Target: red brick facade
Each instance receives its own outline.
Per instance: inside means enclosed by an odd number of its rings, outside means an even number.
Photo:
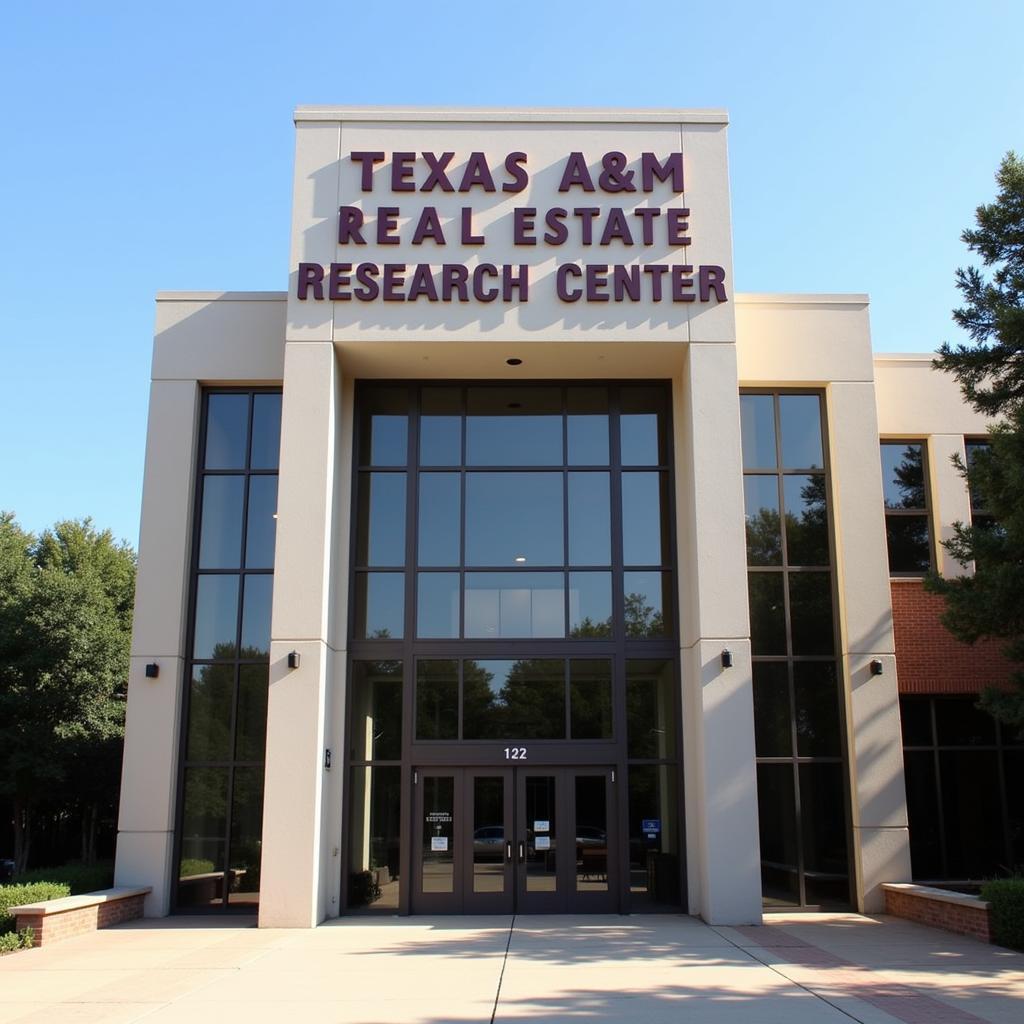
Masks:
[[[1001,640],[982,640],[973,646],[960,643],[942,626],[940,618],[945,604],[940,596],[925,592],[919,579],[893,579],[891,589],[899,692],[909,694],[975,694],[989,686],[1008,683],[1013,667],[1001,654]]]

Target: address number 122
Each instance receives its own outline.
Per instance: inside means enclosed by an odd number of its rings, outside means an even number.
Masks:
[[[527,759],[527,748],[523,747],[504,747],[505,760],[523,760]]]

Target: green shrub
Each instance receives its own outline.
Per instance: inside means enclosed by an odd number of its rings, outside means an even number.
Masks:
[[[21,873],[14,879],[14,883],[47,882],[56,882],[70,886],[70,895],[77,895],[111,887],[113,883],[113,861],[102,861],[92,865],[87,865],[80,862],[72,862],[55,867],[38,868]]]
[[[992,937],[994,942],[1000,945],[1019,950],[1024,951],[1024,876],[987,881],[982,887],[981,898],[989,902],[991,910]]]
[[[26,928],[19,932],[13,932],[0,934],[0,955],[7,953],[14,952],[20,949],[32,948],[34,944],[34,930],[30,928]]]
[[[198,875],[206,874],[214,872],[214,863],[212,860],[197,858],[182,858],[180,866],[179,876],[183,878]]]
[[[28,884],[15,884],[0,886],[0,933],[13,931],[16,921],[8,912],[10,907],[68,896],[70,892],[69,886],[51,882],[37,882]]]

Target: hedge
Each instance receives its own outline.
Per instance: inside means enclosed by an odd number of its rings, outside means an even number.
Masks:
[[[986,881],[982,886],[981,898],[990,903],[992,939],[996,944],[1019,950],[1024,951],[1024,877]]]
[[[18,874],[14,880],[14,884],[24,884],[36,882],[54,882],[66,885],[70,888],[70,895],[77,895],[111,887],[113,883],[113,861],[102,861],[92,865],[87,865],[80,862],[72,862],[56,867],[38,868]]]
[[[70,895],[70,889],[68,885],[52,882],[35,882],[27,884],[13,884],[0,886],[0,934],[13,931],[15,927],[15,918],[9,914],[9,908],[25,904],[64,897]]]

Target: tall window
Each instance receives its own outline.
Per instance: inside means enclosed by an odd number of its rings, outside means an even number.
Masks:
[[[258,902],[272,590],[276,519],[281,396],[279,391],[215,391],[204,394],[192,564],[192,610],[184,717],[177,844],[178,880],[174,902],[177,909],[254,905]]]
[[[922,442],[884,441],[880,444],[882,467],[888,556],[891,575],[920,575],[929,571],[933,565],[927,482],[927,471],[925,446]]]
[[[973,525],[987,528],[993,525],[994,519],[988,507],[987,502],[984,496],[975,485],[970,484],[969,489],[971,516],[971,521]],[[983,457],[990,451],[991,445],[987,439],[977,439],[965,438],[965,460],[969,475],[979,455]]]
[[[840,675],[837,670],[828,478],[823,443],[821,398],[818,394],[744,393],[741,399],[746,525],[763,895],[767,906],[849,906],[848,828]]]

